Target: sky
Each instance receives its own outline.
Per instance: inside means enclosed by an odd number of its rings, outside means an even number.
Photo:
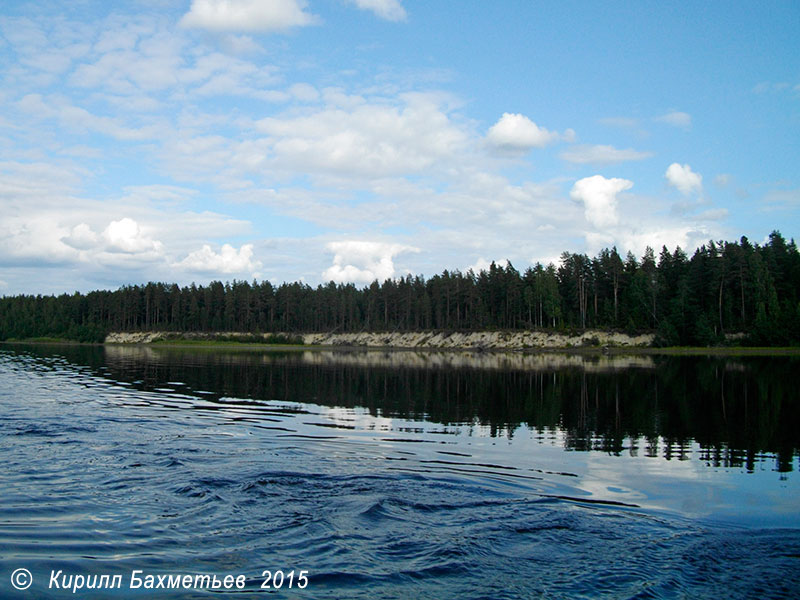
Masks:
[[[596,254],[606,246],[641,256],[646,247],[692,250],[710,240],[747,238],[761,244],[775,228],[789,239],[798,236],[800,216],[800,3],[791,1],[739,2],[547,2],[504,0],[170,0],[5,2],[0,5],[0,294],[58,294],[158,281],[182,284],[237,280],[369,283],[374,280],[482,268],[509,260],[520,272],[538,262],[557,264],[562,251]]]

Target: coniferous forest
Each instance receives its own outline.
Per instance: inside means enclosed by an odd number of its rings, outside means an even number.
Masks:
[[[314,288],[306,284],[235,281],[185,286],[163,283],[124,286],[117,290],[47,296],[20,295],[0,298],[0,340],[52,337],[87,342],[102,342],[109,331],[244,332],[353,332],[362,331],[564,329],[605,328],[632,332],[655,331],[658,345],[711,345],[723,343],[727,334],[737,334],[742,343],[756,345],[800,345],[800,254],[795,243],[774,231],[764,245],[754,244],[743,237],[737,242],[711,241],[689,256],[679,248],[655,252],[649,247],[640,259],[629,252],[624,258],[615,248],[602,250],[596,257],[563,252],[560,266],[537,264],[521,273],[511,265],[493,265],[481,273],[446,271],[427,279],[420,276],[376,281],[365,287],[331,282]]]

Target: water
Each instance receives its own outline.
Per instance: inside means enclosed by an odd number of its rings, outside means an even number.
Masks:
[[[796,358],[678,358],[356,352],[210,352],[131,347],[5,346],[0,356],[0,598],[208,598],[219,590],[129,589],[130,573],[244,575],[243,598],[800,598],[800,394],[796,385]],[[52,570],[65,576],[121,574],[121,590],[47,589]],[[308,586],[262,590],[264,571],[306,572]],[[13,589],[9,576],[18,567],[30,570],[34,582],[26,592]]]

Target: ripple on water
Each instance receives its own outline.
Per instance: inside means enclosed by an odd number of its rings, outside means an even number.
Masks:
[[[61,360],[39,361],[29,357],[0,363],[0,440],[5,468],[0,473],[0,570],[4,573],[21,564],[40,574],[52,569],[129,573],[133,568],[162,573],[244,573],[255,589],[262,569],[309,569],[311,591],[286,597],[311,598],[596,598],[800,598],[800,535],[796,529],[743,529],[605,501],[599,503],[583,488],[581,474],[504,453],[478,448],[453,428],[422,422],[367,422],[369,415],[349,413],[328,420],[321,406],[241,401],[216,391],[197,395],[173,376],[157,384],[161,391],[136,388],[146,379],[130,375],[131,383],[123,387]],[[194,594],[169,593],[170,598],[191,598]],[[66,438],[71,444],[49,443]],[[61,392],[72,401],[60,402]]]

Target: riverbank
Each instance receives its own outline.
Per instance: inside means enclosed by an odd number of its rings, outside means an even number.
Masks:
[[[150,344],[154,343],[191,344],[245,343],[251,345],[293,345],[376,348],[418,349],[501,350],[607,348],[652,348],[654,334],[629,335],[624,333],[596,330],[587,330],[580,333],[571,334],[541,331],[419,332],[370,332],[346,333],[266,334],[261,335],[231,332],[213,333],[133,332],[113,332],[106,337],[105,344]]]
[[[706,347],[655,347],[653,334],[631,335],[619,332],[595,330],[572,334],[542,331],[424,332],[369,332],[351,333],[259,334],[232,332],[205,333],[193,332],[112,332],[105,337],[104,345],[144,345],[206,349],[245,350],[250,351],[288,349],[322,350],[327,349],[401,351],[405,350],[436,351],[559,353],[609,354],[614,355],[715,355],[728,356],[767,355],[800,355],[800,347],[754,347],[737,345]],[[7,340],[3,343],[50,344],[80,344],[76,341],[54,338],[31,338],[23,340]],[[740,340],[732,335],[728,343],[735,344]]]
[[[489,331],[467,332],[372,332],[350,333],[325,333],[307,334],[303,336],[305,343],[313,345],[408,348],[495,350],[555,349],[603,347],[643,348],[652,346],[655,336],[651,334],[631,335],[623,333],[598,330],[587,330],[580,333],[571,334],[543,331]]]

